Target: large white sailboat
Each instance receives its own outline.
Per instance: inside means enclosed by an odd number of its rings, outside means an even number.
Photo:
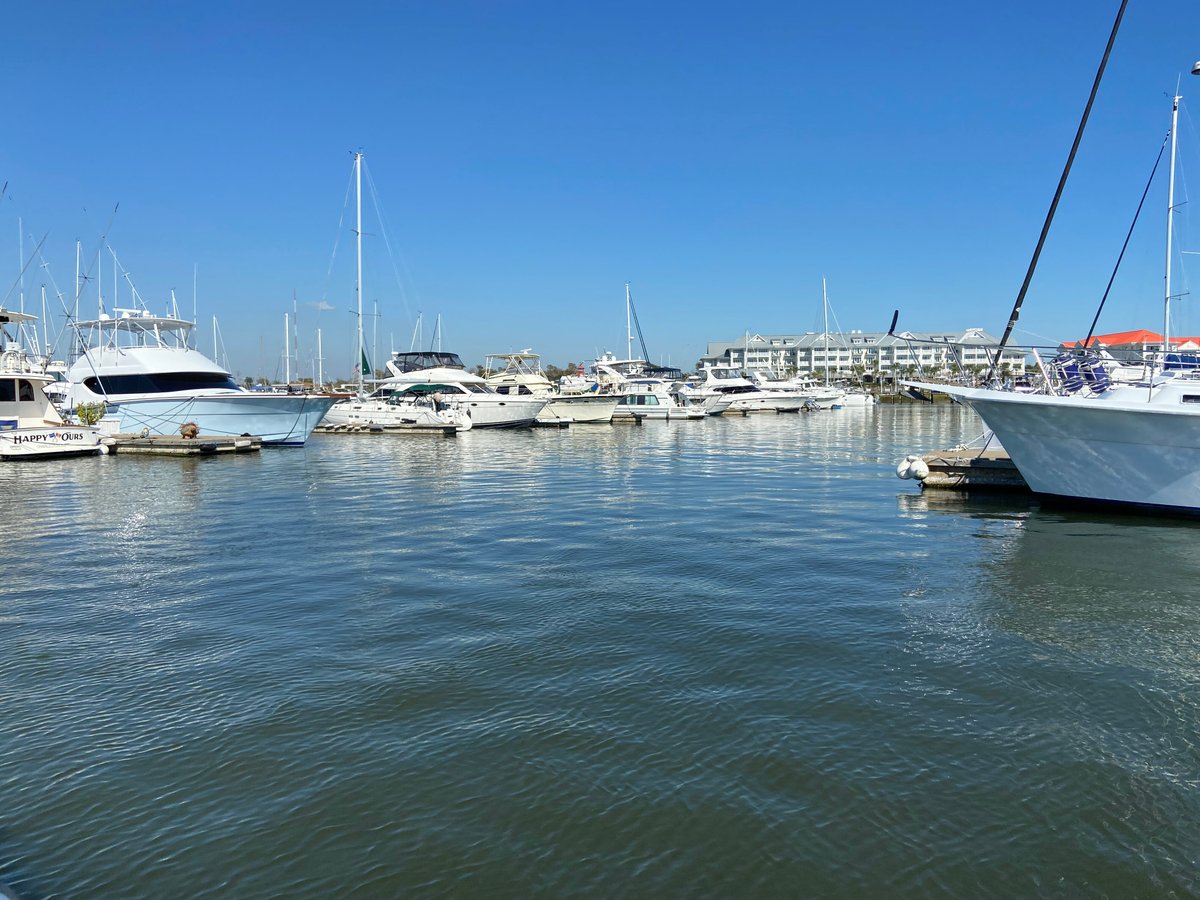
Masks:
[[[339,400],[330,407],[323,420],[323,425],[380,427],[386,431],[422,431],[452,427],[459,431],[469,430],[474,425],[467,409],[452,398],[446,398],[437,392],[417,390],[408,391],[390,386],[379,387],[368,394],[364,382],[368,368],[362,323],[363,319],[362,302],[363,287],[361,182],[363,154],[357,151],[354,161],[354,173],[356,185],[356,242],[357,256],[356,287],[357,309],[357,343],[359,362],[357,366],[357,382],[354,396]]]
[[[1200,513],[1200,380],[1194,371],[1162,371],[1135,384],[1114,382],[1102,363],[1082,356],[1057,361],[1057,383],[1048,395],[914,382],[916,387],[948,393],[972,407],[999,439],[1033,492],[1046,496],[1194,513]],[[1170,139],[1171,151],[1167,208],[1164,352],[1170,345],[1172,243],[1179,95],[1173,98]],[[1200,76],[1199,61],[1191,73]]]

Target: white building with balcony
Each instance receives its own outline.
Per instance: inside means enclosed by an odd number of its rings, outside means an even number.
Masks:
[[[828,368],[831,378],[860,378],[883,380],[923,373],[924,377],[954,376],[962,371],[975,372],[989,369],[995,359],[999,340],[981,329],[972,328],[961,331],[884,333],[855,331],[834,333],[812,332],[796,335],[748,335],[737,341],[709,342],[700,366],[712,364],[732,365],[746,371],[769,371],[781,376],[791,374],[823,376]],[[999,361],[999,370],[1014,375],[1026,371],[1025,351],[1006,347]]]

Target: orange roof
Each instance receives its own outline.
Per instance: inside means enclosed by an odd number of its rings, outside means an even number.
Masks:
[[[1104,335],[1092,336],[1089,346],[1101,344],[1108,346],[1138,344],[1161,343],[1163,339],[1162,334],[1143,329],[1129,331]],[[1173,345],[1190,342],[1200,343],[1200,337],[1173,336],[1170,341]],[[1060,346],[1085,346],[1084,339],[1071,342],[1065,342]]]

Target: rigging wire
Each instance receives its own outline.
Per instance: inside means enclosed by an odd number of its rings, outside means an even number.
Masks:
[[[1104,307],[1122,262],[1156,173],[1170,139],[1170,133],[1165,136],[1162,144],[1132,221],[1095,315],[1083,344],[1084,348],[1090,346],[1091,340]]]
[[[410,284],[415,283],[403,254],[398,250],[393,250],[388,231],[387,218],[372,175],[364,160],[368,187],[375,209],[385,247],[404,309],[406,319],[412,319],[407,296],[401,274],[396,264],[397,257],[407,279]]]
[[[994,376],[997,363],[1000,359],[1016,324],[1025,298],[1077,152],[1124,14],[1129,0],[1122,0],[1115,20],[1073,143],[1044,223],[1026,274],[1004,332],[997,347],[995,360],[986,375],[989,382]]]

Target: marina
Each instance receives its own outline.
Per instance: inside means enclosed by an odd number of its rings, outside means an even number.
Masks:
[[[15,6],[5,15],[13,86],[0,182],[0,634],[0,898],[639,898],[1200,898],[1200,341],[1186,269],[1200,251],[1189,194],[1200,146],[1185,96],[1199,85],[1200,4],[1116,1],[1097,7],[755,3],[731,7],[463,2],[281,11],[214,4]]]

